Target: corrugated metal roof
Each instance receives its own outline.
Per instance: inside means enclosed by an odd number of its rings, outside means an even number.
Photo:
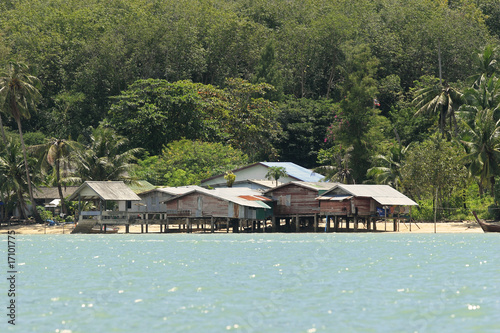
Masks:
[[[167,202],[186,195],[197,192],[205,194],[211,196],[243,206],[257,208],[265,208],[270,209],[271,207],[260,201],[254,199],[252,200],[248,200],[243,197],[248,196],[256,198],[261,194],[259,191],[246,188],[218,188],[210,190],[199,187],[197,187],[186,192],[181,193],[174,197],[162,202]]]
[[[140,181],[135,181],[128,185],[128,187],[132,189],[133,192],[137,194],[152,190],[156,188],[157,187],[153,185],[147,181],[143,180],[138,180]]]
[[[333,196],[320,196],[315,199],[320,200],[338,201],[342,201],[348,199],[350,199],[354,196],[350,195],[335,195]]]
[[[84,200],[101,199],[107,201],[139,201],[142,199],[136,194],[122,181],[87,181],[79,187],[68,199],[69,201],[78,199],[80,193],[89,187],[91,193],[80,196]]]
[[[268,167],[285,167],[286,171],[289,176],[295,178],[300,181],[311,182],[318,182],[325,178],[324,176],[315,172],[311,170],[298,165],[291,162],[262,162],[260,163]]]
[[[336,185],[338,184],[336,183],[320,182],[307,182],[297,181],[293,181],[278,186],[274,188],[268,190],[264,192],[264,194],[268,193],[272,193],[274,190],[282,188],[286,186],[295,185],[306,188],[316,191],[325,191],[329,190]]]
[[[59,194],[58,189],[57,187],[41,187],[33,189],[33,194],[35,199],[54,199],[59,198]],[[67,187],[62,186],[63,197],[66,197],[74,193],[78,188],[78,186],[65,186]]]
[[[141,196],[154,192],[160,192],[169,194],[173,195],[177,195],[185,193],[191,191],[194,189],[202,188],[196,185],[192,185],[192,186],[168,187],[160,187],[140,193]]]
[[[387,185],[354,185],[338,184],[331,189],[323,194],[321,198],[327,197],[335,192],[337,195],[345,193],[357,197],[370,197],[372,198],[382,205],[418,206],[418,204],[400,192]],[[339,188],[343,193],[338,193]],[[333,199],[333,194],[329,196]]]
[[[241,195],[238,197],[245,199],[245,200],[254,201],[272,201],[271,199],[266,197],[255,195]]]

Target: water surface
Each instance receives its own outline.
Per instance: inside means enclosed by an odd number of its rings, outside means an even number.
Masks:
[[[17,327],[11,327],[5,318],[0,324],[0,330],[26,332],[252,332],[443,332],[472,331],[491,332],[500,331],[500,261],[500,234],[161,234],[121,235],[17,235]],[[2,238],[3,258],[7,257],[7,238]],[[5,291],[9,288],[3,277],[0,287]],[[3,299],[2,309],[7,306],[7,300]]]

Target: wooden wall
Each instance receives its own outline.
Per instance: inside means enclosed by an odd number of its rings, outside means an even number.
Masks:
[[[268,193],[276,201],[274,211],[275,216],[293,215],[311,215],[319,213],[319,202],[315,199],[318,195],[318,191],[291,184],[291,185],[278,188]]]
[[[321,213],[332,215],[354,215],[357,208],[357,215],[364,216],[368,216],[376,213],[376,205],[374,200],[370,198],[353,198],[350,200],[339,201],[321,200],[320,203],[320,207]]]
[[[206,195],[202,193],[192,193],[171,201],[167,202],[167,210],[177,210],[181,211],[186,210],[191,210],[191,217],[211,216],[218,217],[228,217],[229,202],[218,198]],[[238,205],[234,205],[233,211],[239,212]]]

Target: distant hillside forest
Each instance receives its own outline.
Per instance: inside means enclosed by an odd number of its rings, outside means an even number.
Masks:
[[[157,185],[175,186],[199,183],[201,179],[256,161],[290,161],[324,174],[328,180],[349,183],[387,183],[418,201],[427,215],[467,214],[471,206],[490,206],[490,216],[494,215],[500,198],[500,22],[500,0],[105,0],[3,0],[0,4],[0,126],[3,132],[0,147],[0,200],[22,206],[27,194],[33,199],[33,187],[78,184],[85,180],[142,179]]]

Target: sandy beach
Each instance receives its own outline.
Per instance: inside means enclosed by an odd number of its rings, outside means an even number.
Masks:
[[[408,223],[399,223],[399,230],[395,233],[484,233],[479,225],[474,221],[464,221],[462,222],[439,222],[435,224],[431,222],[419,222],[410,224]],[[9,230],[13,230],[18,234],[70,234],[75,225],[71,224],[52,226],[47,226],[36,224],[26,225],[4,226],[0,227],[0,234],[6,234]],[[385,224],[382,220],[377,223],[377,231],[382,232],[389,232],[394,233],[392,221]],[[130,234],[141,234],[141,229],[140,225],[134,225],[130,227]],[[150,225],[148,229],[148,233],[160,233],[159,225]],[[125,233],[125,227],[120,225],[118,233]],[[364,227],[360,223],[358,231],[365,231]],[[225,229],[217,231],[219,233],[226,233]],[[173,229],[172,232],[178,232],[178,229]],[[204,232],[209,233],[208,229]],[[320,231],[322,229],[320,224]]]

